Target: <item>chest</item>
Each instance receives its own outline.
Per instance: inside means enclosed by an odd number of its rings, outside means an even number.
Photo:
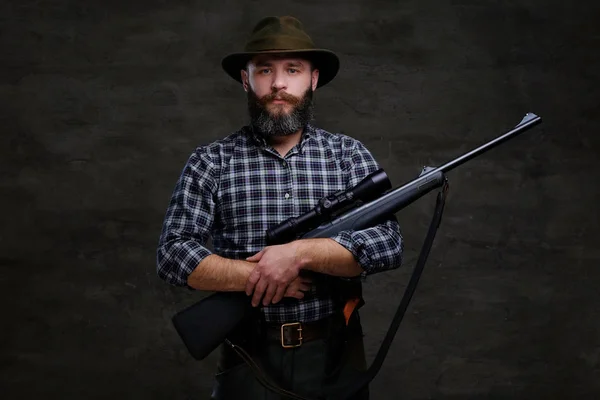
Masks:
[[[340,162],[335,157],[325,154],[297,155],[285,158],[272,156],[258,157],[240,157],[232,158],[226,167],[221,171],[219,188],[216,201],[218,220],[222,228],[260,234],[270,227],[290,217],[302,214],[312,209],[321,198],[346,188],[347,178],[340,167]]]

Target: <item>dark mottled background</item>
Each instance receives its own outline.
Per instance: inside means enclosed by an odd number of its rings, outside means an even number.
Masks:
[[[295,15],[301,19],[318,45],[338,51],[343,65],[338,78],[316,94],[317,124],[326,129],[347,133],[363,141],[373,152],[396,186],[416,177],[423,165],[439,165],[511,129],[528,111],[541,115],[544,123],[449,174],[451,189],[443,221],[421,282],[383,368],[372,384],[373,399],[600,399],[599,195],[600,107],[600,8],[597,1],[515,0],[303,1],[130,1],[4,0],[0,6],[0,190],[2,205],[0,247],[2,310],[0,387],[3,399],[167,399],[207,399],[215,357],[197,363],[187,353],[171,325],[171,315],[204,295],[165,285],[155,274],[155,250],[166,206],[181,168],[195,146],[220,138],[247,122],[244,91],[219,68],[224,54],[239,50],[256,20],[266,15]],[[433,193],[398,214],[406,240],[405,268],[371,278],[366,285],[367,304],[363,312],[371,361],[404,291],[435,204]]]

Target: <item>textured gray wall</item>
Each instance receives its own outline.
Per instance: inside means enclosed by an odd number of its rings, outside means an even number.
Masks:
[[[155,274],[155,249],[168,199],[185,161],[195,146],[220,138],[246,122],[244,91],[220,70],[221,56],[240,49],[253,24],[264,15],[295,15],[303,21],[317,44],[339,52],[343,67],[336,81],[316,93],[317,125],[354,136],[370,147],[396,186],[416,176],[423,165],[438,165],[508,131],[529,111],[542,116],[543,124],[449,174],[451,189],[443,221],[422,280],[380,374],[373,383],[373,399],[555,399],[600,397],[600,360],[599,221],[600,31],[598,2],[458,0],[388,1],[129,1],[118,2],[12,0],[0,4],[0,159],[2,208],[0,246],[2,309],[0,390],[4,399],[62,398],[207,399],[215,358],[196,363],[186,352],[170,323],[171,315],[204,295],[166,286]],[[406,238],[406,263],[403,269],[371,278],[366,285],[367,304],[363,311],[370,361],[376,352],[412,269],[435,203],[432,194],[398,214]]]

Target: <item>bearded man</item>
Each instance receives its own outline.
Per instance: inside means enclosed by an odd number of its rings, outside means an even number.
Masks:
[[[221,61],[225,72],[241,84],[247,95],[249,124],[213,143],[198,146],[189,157],[177,182],[167,210],[157,252],[157,271],[160,278],[172,285],[203,291],[243,291],[257,311],[255,320],[240,328],[235,335],[267,376],[282,388],[307,397],[320,397],[324,385],[343,382],[355,372],[366,369],[362,329],[357,311],[348,322],[342,314],[341,305],[327,286],[314,276],[360,278],[401,266],[403,242],[398,223],[393,216],[380,224],[360,231],[344,231],[330,238],[300,239],[282,245],[266,246],[265,232],[282,221],[309,211],[324,197],[352,187],[380,167],[369,150],[359,141],[347,135],[328,132],[313,125],[313,92],[331,81],[340,69],[336,53],[316,47],[298,19],[287,16],[263,18],[254,28],[243,52],[229,55]],[[229,348],[222,346],[211,399],[278,399],[282,397],[264,388],[247,365]],[[354,399],[368,399],[366,387]],[[214,251],[205,246],[211,235]]]

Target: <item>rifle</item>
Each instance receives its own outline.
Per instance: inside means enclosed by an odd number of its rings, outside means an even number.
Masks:
[[[393,190],[383,169],[375,171],[349,190],[338,192],[320,200],[312,210],[300,216],[289,219],[266,231],[267,244],[279,244],[302,238],[327,238],[345,230],[360,230],[378,224],[438,187],[444,187],[437,197],[437,207],[418,261],[401,302],[379,351],[368,371],[359,375],[353,384],[328,388],[330,398],[345,399],[370,382],[379,370],[416,287],[441,219],[448,183],[445,173],[505,142],[541,122],[541,118],[533,113],[527,113],[520,123],[508,132],[437,168],[425,167],[419,177]],[[251,306],[249,297],[242,292],[215,292],[174,315],[172,319],[175,328],[191,355],[201,361],[223,342],[235,350],[251,367],[262,384],[269,389],[294,399],[307,400],[301,396],[278,387],[263,376],[248,354],[230,340],[229,335],[250,313],[255,312]]]

